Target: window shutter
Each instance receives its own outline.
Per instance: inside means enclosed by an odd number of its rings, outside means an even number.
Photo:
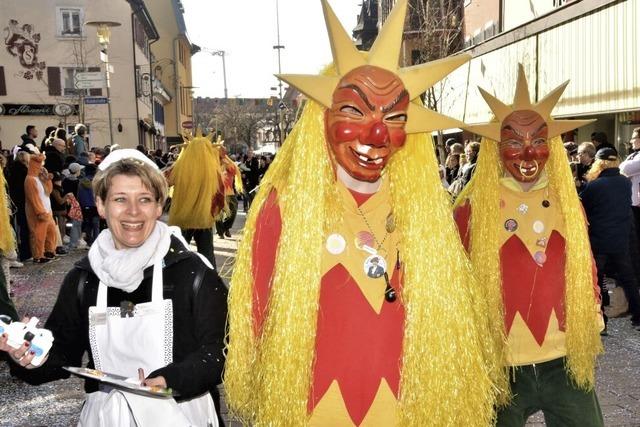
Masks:
[[[102,96],[102,90],[101,88],[97,88],[95,89],[89,89],[89,95],[92,96]],[[100,71],[100,67],[89,67],[87,70],[87,71],[92,72],[96,72]]]
[[[0,66],[0,96],[6,96],[7,94],[5,78],[4,73],[4,67],[2,66]]]
[[[60,96],[62,92],[61,87],[61,72],[60,67],[47,67],[47,68],[49,95],[54,96]]]

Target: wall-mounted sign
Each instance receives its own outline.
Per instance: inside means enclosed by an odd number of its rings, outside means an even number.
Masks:
[[[109,100],[105,97],[85,97],[84,100],[84,104],[90,105],[101,104],[107,104]]]
[[[62,104],[0,104],[0,115],[11,116],[66,116],[78,113],[79,105]]]

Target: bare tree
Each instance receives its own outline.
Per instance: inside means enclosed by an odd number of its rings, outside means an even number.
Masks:
[[[464,0],[410,0],[405,25],[405,41],[411,56],[405,59],[406,65],[412,65],[431,61],[446,57],[461,50],[463,46],[463,26]],[[439,111],[440,103],[437,92],[433,86],[424,94],[423,101],[427,107],[435,111]],[[442,133],[438,132],[437,147],[444,147]],[[444,155],[444,150],[440,150],[441,154]]]

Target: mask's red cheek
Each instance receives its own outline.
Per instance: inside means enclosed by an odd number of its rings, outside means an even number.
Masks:
[[[524,151],[522,149],[506,148],[502,150],[501,149],[500,154],[502,159],[505,160],[510,160],[519,159]]]
[[[390,129],[389,132],[389,136],[391,145],[396,148],[400,148],[405,144],[406,140],[406,134],[404,130],[402,129]]]
[[[333,137],[334,141],[333,142],[339,143],[351,141],[357,139],[362,127],[352,123],[346,122],[337,122],[332,126],[331,133]]]

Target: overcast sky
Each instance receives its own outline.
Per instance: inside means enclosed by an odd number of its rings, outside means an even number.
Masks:
[[[276,0],[183,0],[188,34],[192,42],[204,48],[225,51],[228,96],[250,98],[267,97],[277,94],[269,89],[277,84],[277,79],[272,75],[278,72],[277,51],[272,48],[277,44],[276,17]],[[279,0],[280,22],[280,44],[286,46],[281,52],[282,73],[315,73],[332,60],[320,0]],[[193,56],[193,86],[197,86],[195,96],[224,97],[224,89],[221,57],[201,52]],[[347,31],[351,34],[357,20],[361,0],[328,0]]]

